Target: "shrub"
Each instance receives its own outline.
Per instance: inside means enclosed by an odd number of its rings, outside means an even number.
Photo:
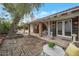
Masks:
[[[19,25],[21,26],[17,25],[17,29],[21,30],[22,28],[23,30],[23,26]]]
[[[1,22],[0,25],[0,34],[7,34],[11,26],[10,22]]]
[[[22,30],[20,29],[24,29],[27,30],[28,28],[28,26],[24,24],[25,25],[17,25],[17,29]]]
[[[53,47],[57,44],[50,42],[48,42],[48,46],[51,48],[55,48]]]

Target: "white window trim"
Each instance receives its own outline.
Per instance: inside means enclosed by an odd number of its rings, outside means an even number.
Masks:
[[[56,35],[59,36],[63,37],[72,38],[72,19],[68,19],[71,20],[71,36],[66,36],[65,33],[65,21],[66,21],[68,20],[61,21],[57,21],[56,24]],[[62,22],[62,35],[59,35],[58,32],[58,22]]]

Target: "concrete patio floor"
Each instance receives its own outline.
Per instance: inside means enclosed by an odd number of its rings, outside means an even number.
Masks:
[[[32,34],[30,35],[32,35],[39,38],[47,41],[48,42],[53,42],[65,49],[66,49],[71,41],[65,40],[63,40],[60,38],[59,37],[51,38],[47,36],[41,36],[43,37],[39,36],[39,34],[30,33]]]

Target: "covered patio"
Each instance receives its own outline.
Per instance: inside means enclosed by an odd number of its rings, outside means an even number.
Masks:
[[[63,47],[64,48],[65,48],[69,45],[67,44],[72,41],[73,37],[72,37],[74,33],[76,36],[74,36],[74,39],[76,39],[76,41],[79,41],[79,7],[74,7],[76,8],[73,8],[60,12],[53,15],[48,16],[43,18],[41,18],[37,20],[35,20],[30,23],[31,33],[33,35],[45,40],[49,41],[54,42],[59,45]],[[36,31],[35,29],[36,26]]]

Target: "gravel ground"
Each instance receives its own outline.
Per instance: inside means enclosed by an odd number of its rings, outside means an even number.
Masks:
[[[39,56],[42,51],[42,49],[43,45],[47,42],[43,40],[33,36],[25,36],[22,38],[12,39],[8,39],[4,40],[3,44],[0,46],[0,56]]]

